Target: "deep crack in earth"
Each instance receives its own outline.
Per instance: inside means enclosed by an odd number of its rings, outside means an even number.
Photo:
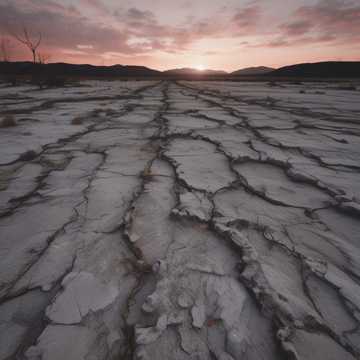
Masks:
[[[86,81],[82,86],[40,91],[30,86],[0,88],[1,116],[13,116],[17,126],[0,129],[0,359],[86,360],[119,359],[216,359],[221,360],[300,359],[348,360],[360,357],[360,92],[340,89],[329,83],[284,84],[216,82],[110,82]]]

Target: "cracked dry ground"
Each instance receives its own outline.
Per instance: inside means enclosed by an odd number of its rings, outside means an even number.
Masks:
[[[196,82],[93,82],[78,87],[41,91],[25,86],[21,88],[0,87],[1,113],[14,115],[18,126],[0,129],[0,359],[88,360],[93,359],[205,359],[233,360],[286,359],[359,359],[360,353],[360,118],[359,91],[346,91],[328,83],[287,84]],[[78,125],[70,124],[75,117]]]

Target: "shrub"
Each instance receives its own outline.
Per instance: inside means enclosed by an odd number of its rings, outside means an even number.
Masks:
[[[66,82],[65,78],[59,77],[52,77],[50,76],[46,78],[44,82],[46,87],[64,87],[66,83]]]
[[[36,73],[32,75],[31,80],[30,79],[31,84],[39,86],[40,89],[49,88],[64,87],[66,84],[66,80],[65,78],[56,76],[48,75],[40,73]]]
[[[13,127],[17,125],[17,124],[14,117],[12,115],[8,115],[4,117],[1,122],[0,125],[1,128]]]
[[[145,168],[142,175],[144,176],[142,177],[151,177],[152,175],[151,169],[149,166]]]
[[[84,119],[81,117],[75,117],[71,122],[72,125],[81,125],[83,123]]]
[[[7,82],[12,86],[17,86],[19,81],[17,77],[15,76],[10,76],[7,78]]]
[[[357,90],[356,86],[352,85],[341,85],[343,86],[339,86],[338,89],[339,90],[351,91],[355,91]]]

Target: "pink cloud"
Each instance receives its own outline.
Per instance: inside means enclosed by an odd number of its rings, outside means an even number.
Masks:
[[[359,41],[358,29],[360,28],[360,5],[358,1],[320,0],[314,5],[300,6],[287,16],[287,21],[280,22],[269,3],[264,1],[256,0],[235,9],[228,5],[219,7],[217,12],[209,13],[206,8],[200,15],[193,14],[190,10],[181,23],[175,23],[159,17],[152,11],[136,7],[114,9],[115,1],[112,8],[105,0],[81,0],[77,2],[77,7],[64,5],[60,0],[0,0],[0,35],[13,31],[20,31],[22,23],[34,33],[41,31],[43,35],[42,50],[53,53],[52,61],[68,60],[78,62],[87,60],[98,63],[105,59],[110,62],[125,58],[134,62],[159,56],[159,51],[168,55],[175,54],[185,57],[189,53],[198,51],[198,56],[220,57],[234,50],[226,46],[232,42],[237,50],[241,47],[256,51],[288,47],[317,46],[345,46]],[[15,55],[22,58],[28,57],[27,50],[19,43],[12,41]],[[215,39],[213,48],[202,48],[206,41]]]
[[[312,29],[314,25],[313,23],[307,20],[299,20],[288,23],[287,23],[280,25],[280,29],[284,32],[285,35],[292,36],[297,36],[302,35],[306,33]]]
[[[243,8],[237,10],[236,14],[233,17],[232,21],[236,26],[238,34],[244,34],[249,32],[255,29],[260,19],[262,14],[262,10],[260,6],[257,2],[253,2]]]
[[[326,0],[320,0],[314,5],[300,6],[293,14],[291,21],[280,25],[281,37],[286,39],[277,41],[280,45],[282,41],[286,45],[298,45],[299,43],[340,42],[348,44],[357,42],[359,38],[358,34],[360,27],[360,3],[352,1]],[[301,39],[293,39],[305,35],[307,36]]]
[[[95,10],[98,13],[101,15],[109,15],[110,13],[109,9],[107,8],[101,0],[81,0],[84,5]]]

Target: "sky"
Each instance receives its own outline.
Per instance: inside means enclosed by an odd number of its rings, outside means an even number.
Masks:
[[[360,60],[360,0],[205,0],[17,0],[0,0],[0,35],[6,43],[11,60],[31,60],[31,52],[11,35],[16,34],[20,35],[24,25],[35,40],[40,32],[43,37],[38,51],[51,62],[89,63],[96,65],[122,64],[127,65],[141,65],[160,70],[185,67],[204,68],[231,71],[252,66],[262,66],[279,67],[296,63],[335,60]]]

